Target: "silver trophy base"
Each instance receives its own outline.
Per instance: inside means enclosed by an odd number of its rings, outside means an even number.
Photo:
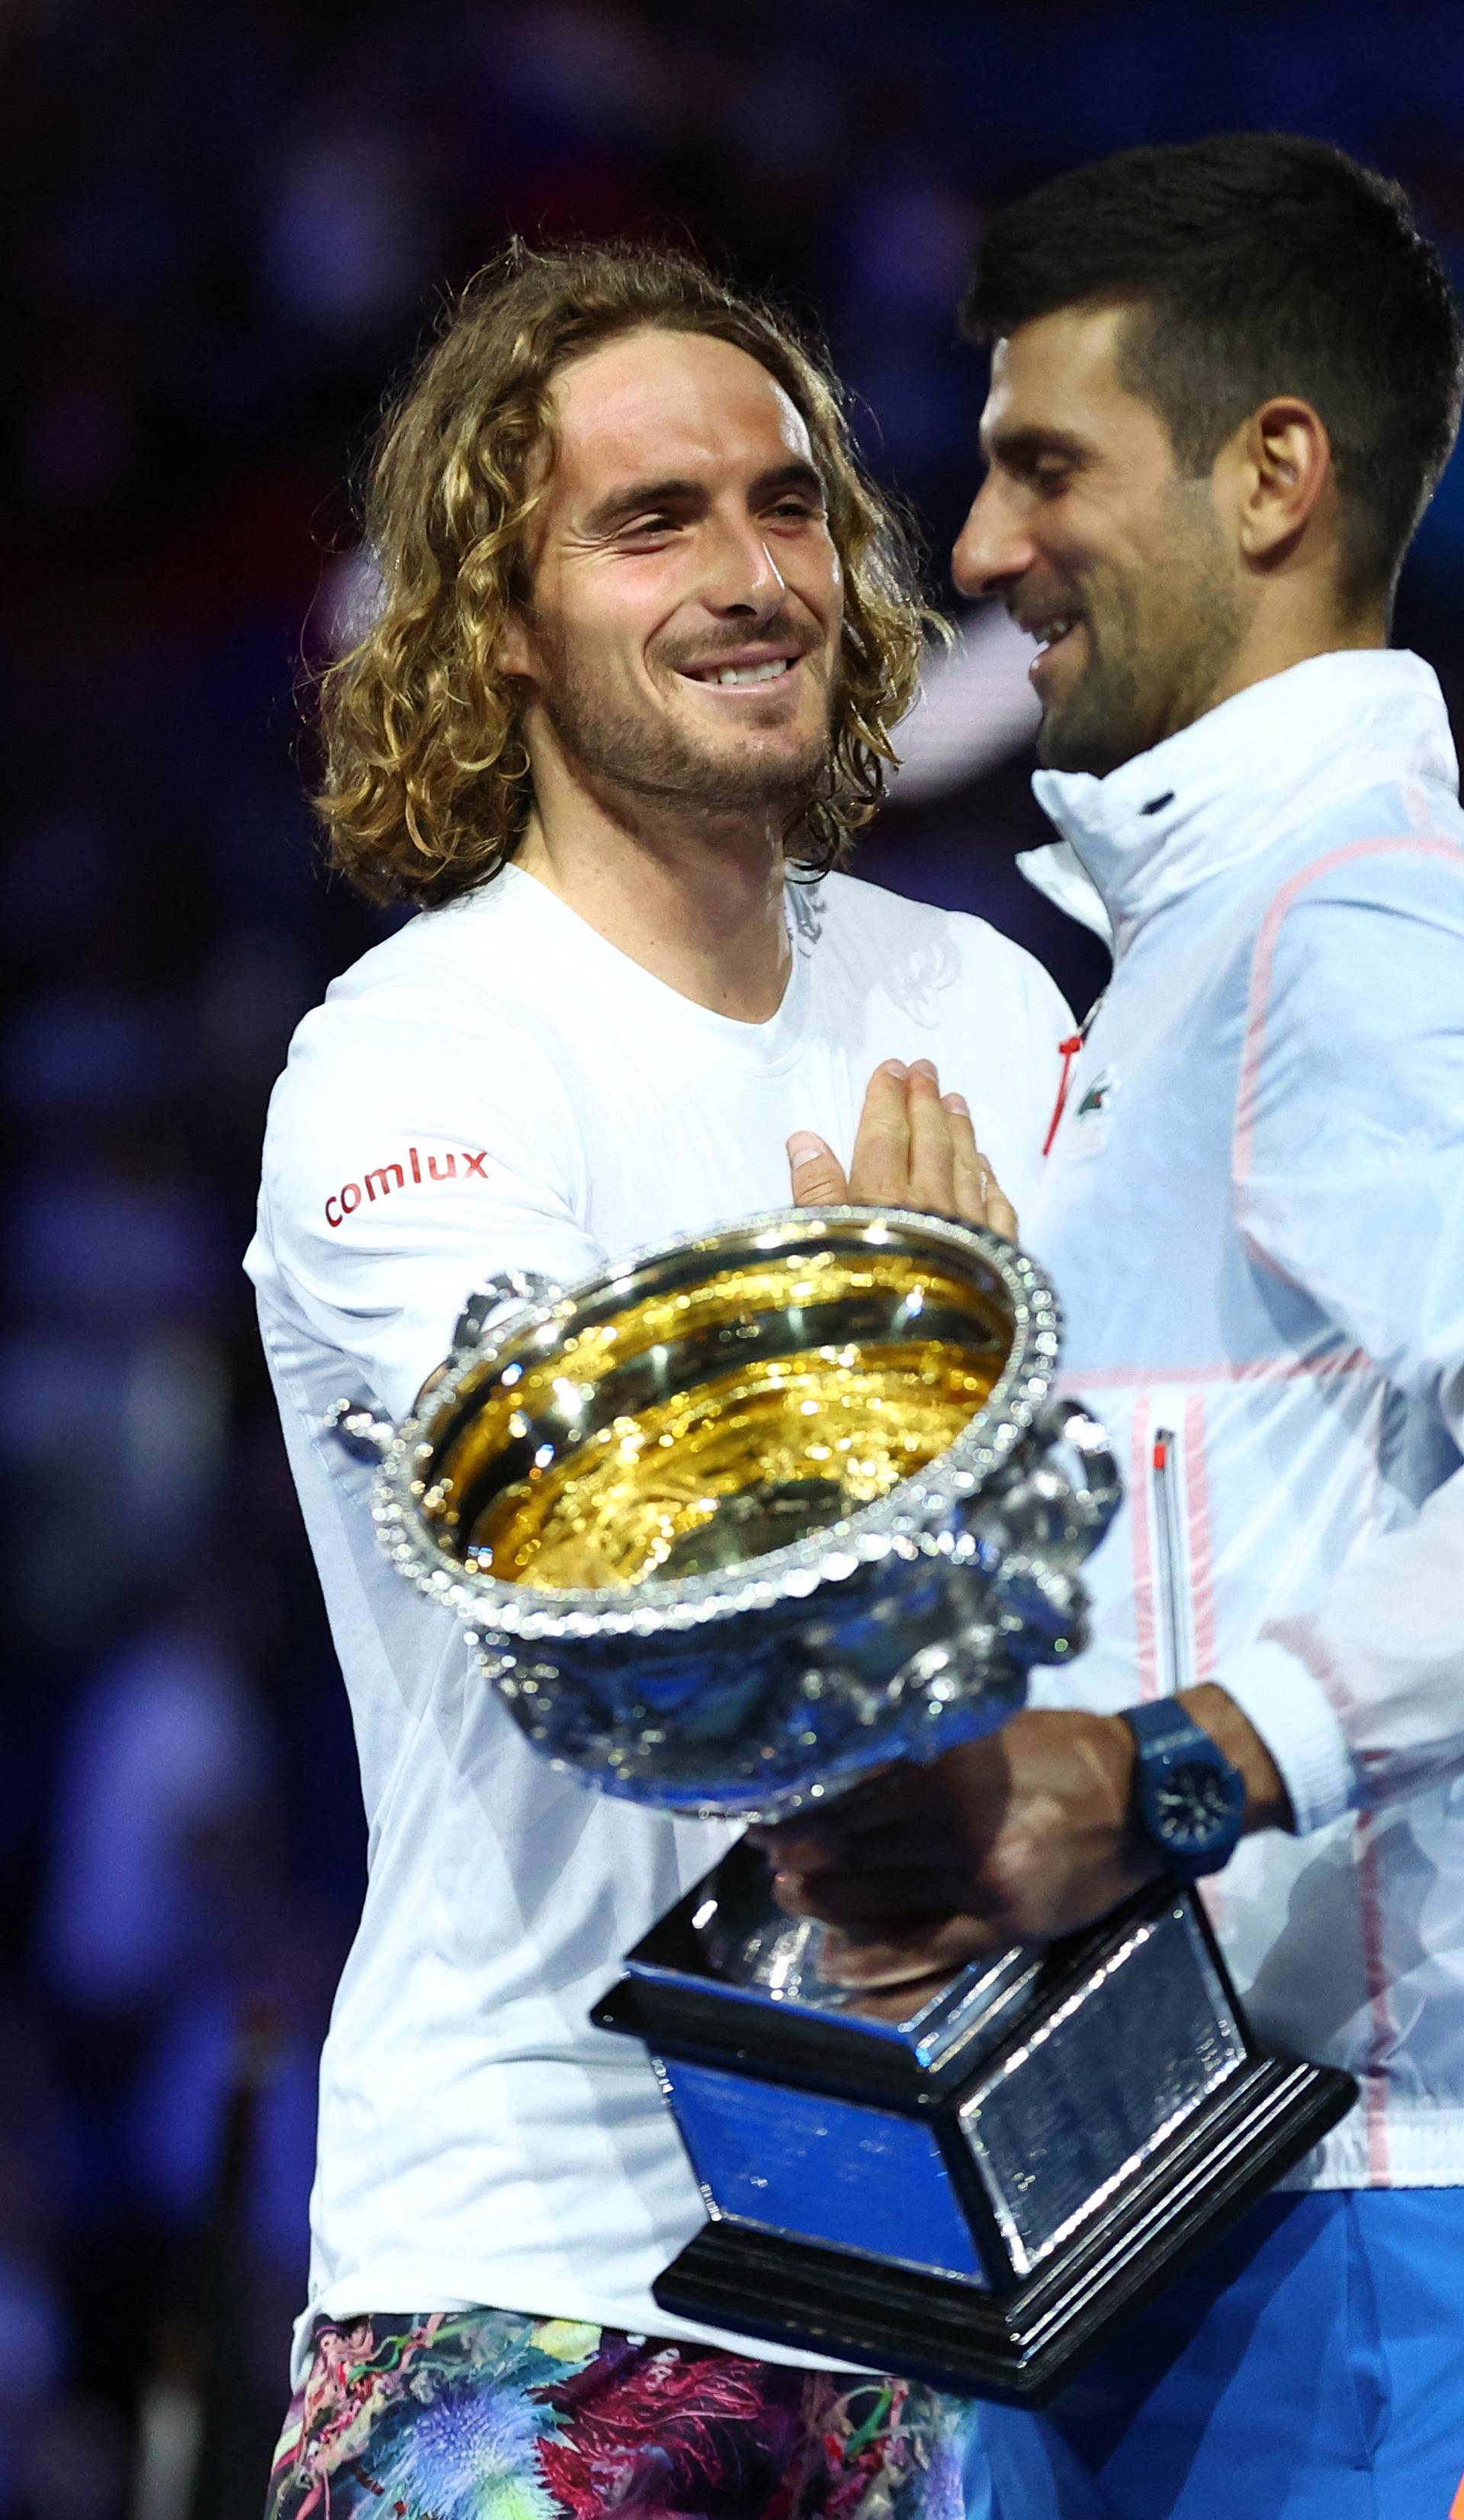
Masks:
[[[1048,2398],[1136,2307],[1280,2178],[1351,2106],[1356,2087],[1347,2074],[1261,2051],[1251,2037],[1199,1901],[1174,1882],[1160,1882],[1086,1932],[1041,1952],[1014,1950],[961,1972],[901,2021],[860,2014],[854,1999],[816,1980],[816,1941],[778,1945],[762,1860],[744,1844],[638,1945],[595,2020],[645,2040],[706,2199],[709,2222],[652,2287],[663,2308],[711,2325],[916,2376],[952,2391],[1030,2404]]]
[[[1350,2107],[1356,2087],[1337,2070],[1275,2057],[1256,2057],[1243,2069],[1221,2106],[1207,2111],[1167,2152],[1097,2212],[1083,2241],[1003,2296],[978,2299],[960,2282],[778,2237],[725,2219],[709,2222],[652,2287],[660,2306],[678,2316],[921,2379],[951,2393],[1033,2407],[1047,2403],[1132,2315],[1270,2188]]]

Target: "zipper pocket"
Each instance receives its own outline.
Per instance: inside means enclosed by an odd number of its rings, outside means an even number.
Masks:
[[[1190,1685],[1188,1622],[1186,1616],[1182,1541],[1180,1531],[1178,1488],[1179,1465],[1177,1437],[1172,1429],[1161,1427],[1155,1431],[1151,1460],[1159,1617],[1157,1622],[1166,1667],[1161,1676],[1161,1694],[1176,1694]]]

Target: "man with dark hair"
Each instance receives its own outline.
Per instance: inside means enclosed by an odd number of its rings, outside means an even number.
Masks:
[[[826,1965],[866,1985],[1079,1925],[1166,1868],[1199,1879],[1258,2032],[1359,2076],[1359,2104],[1287,2183],[1157,2300],[1040,2419],[1012,2418],[1006,2440],[1028,2462],[1011,2519],[1208,2520],[1238,2507],[1274,2520],[1443,2520],[1464,2462],[1464,819],[1445,711],[1432,671],[1387,647],[1392,594],[1406,544],[1452,444],[1460,399],[1461,316],[1443,271],[1397,188],[1313,142],[1247,134],[1126,155],[1062,177],[993,221],[967,303],[968,324],[994,344],[982,436],[989,467],[954,555],[962,590],[998,596],[1038,641],[1039,797],[1064,837],[1038,878],[1069,898],[1095,885],[1115,936],[1116,975],[1092,1024],[1025,1238],[1055,1275],[1069,1316],[1066,1372],[1104,1415],[1128,1463],[1128,1503],[1092,1563],[1094,1644],[1000,1733],[776,1839],[786,1903],[833,1921]],[[801,1195],[837,1195],[842,1176],[828,1159]]]
[[[1346,602],[1390,595],[1422,512],[1452,448],[1458,418],[1460,333],[1455,293],[1402,189],[1321,143],[1281,135],[1237,133],[1180,149],[1141,149],[1074,171],[1010,208],[990,227],[961,313],[968,334],[993,343],[1045,317],[1089,305],[1128,309],[1117,370],[1123,385],[1165,419],[1180,473],[1194,482],[1208,476],[1223,444],[1274,393],[1301,394],[1324,419],[1341,511],[1336,561]]]

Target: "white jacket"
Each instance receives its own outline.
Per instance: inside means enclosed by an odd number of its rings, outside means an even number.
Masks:
[[[1248,690],[1108,778],[1039,773],[1038,796],[1104,898],[1116,936],[1116,976],[1089,1032],[1025,1239],[1055,1277],[1069,1320],[1065,1376],[1110,1425],[1127,1473],[1128,1501],[1092,1564],[1095,1643],[1069,1675],[1039,1675],[1034,1702],[1109,1709],[1212,1678],[1238,1701],[1275,1757],[1296,1808],[1297,1833],[1252,1836],[1207,1893],[1255,2027],[1266,2037],[1359,2075],[1361,2101],[1292,2181],[1331,2186],[1464,2183],[1464,832],[1455,757],[1436,678],[1414,655],[1349,652],[1318,656]],[[1075,906],[1072,858],[1062,849],[1041,882]]]

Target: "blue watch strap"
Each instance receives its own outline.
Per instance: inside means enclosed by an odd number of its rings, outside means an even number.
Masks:
[[[1167,1868],[1181,1879],[1194,1880],[1224,1867],[1241,1834],[1246,1803],[1245,1779],[1210,1734],[1171,1697],[1122,1709],[1122,1717],[1134,1735],[1136,1751],[1131,1819],[1163,1856]],[[1181,1770],[1198,1768],[1208,1771],[1221,1785],[1226,1808],[1215,1812],[1200,1836],[1186,1835],[1164,1809],[1166,1783]]]
[[[1121,1715],[1135,1736],[1141,1756],[1182,1755],[1190,1753],[1230,1765],[1211,1735],[1200,1727],[1174,1697],[1165,1697],[1124,1708]]]

